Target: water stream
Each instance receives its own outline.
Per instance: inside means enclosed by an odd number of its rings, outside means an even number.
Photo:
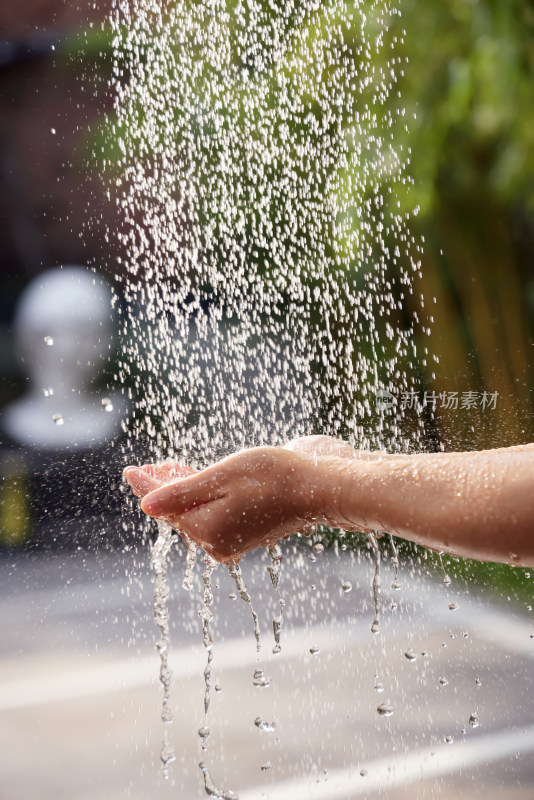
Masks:
[[[168,726],[174,721],[170,704],[171,694],[172,671],[169,665],[169,648],[170,642],[168,606],[169,586],[167,574],[168,568],[168,556],[173,545],[174,537],[171,527],[163,522],[158,522],[158,536],[152,548],[151,562],[154,584],[154,616],[155,622],[160,632],[160,638],[156,645],[160,658],[160,668],[159,677],[163,692],[161,716],[164,726],[163,742],[160,753],[164,777],[168,778],[169,772],[169,765],[176,760],[176,755],[169,739]]]
[[[398,51],[405,37],[398,5],[382,0],[283,0],[213,0],[160,2],[156,0],[114,0],[110,20],[114,36],[113,86],[116,98],[108,119],[115,154],[109,170],[109,198],[122,211],[119,232],[109,231],[119,246],[117,281],[124,308],[119,378],[132,385],[135,401],[128,427],[132,441],[149,441],[154,462],[171,457],[201,468],[236,449],[264,443],[277,444],[313,431],[343,437],[355,447],[399,451],[418,445],[424,432],[423,418],[393,399],[411,390],[422,366],[432,359],[426,347],[418,354],[413,335],[417,327],[430,331],[424,298],[413,292],[413,278],[421,273],[422,244],[409,230],[417,210],[410,198],[410,149],[405,142],[409,117],[397,87],[405,65]],[[156,621],[162,635],[159,643],[164,721],[170,723],[166,559],[172,543],[170,531],[162,526],[153,553]],[[207,556],[203,560],[201,624],[206,657],[204,673],[204,720],[198,731],[202,753],[208,749],[214,646],[211,627],[215,562]],[[275,656],[281,652],[288,612],[280,586],[282,551],[274,545],[267,570],[279,607],[272,617]],[[260,620],[238,565],[227,570],[252,616],[257,658],[260,652]],[[376,535],[369,536],[374,560],[372,634],[380,631],[380,551]],[[189,541],[183,587],[190,591],[195,584],[196,547]],[[231,799],[235,794],[216,788],[203,758],[200,767],[207,795]],[[255,664],[252,686],[266,689],[272,682],[262,665]],[[316,540],[302,572],[310,571],[325,546]],[[258,714],[253,723],[262,732],[274,732],[277,723]],[[165,769],[175,756],[165,735],[162,757]],[[398,583],[398,558],[393,541],[394,589]],[[351,597],[352,582],[342,579],[342,597]],[[320,663],[321,649],[313,644],[307,651]]]

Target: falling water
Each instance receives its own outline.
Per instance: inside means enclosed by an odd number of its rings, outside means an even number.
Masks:
[[[259,618],[252,604],[251,599],[244,581],[240,566],[236,564],[228,567],[229,574],[233,579],[236,585],[237,590],[242,600],[249,606],[253,620],[254,628],[254,634],[256,642],[256,647],[258,654],[261,649]]]
[[[398,552],[396,544],[393,536],[389,536],[392,554],[391,558],[391,562],[394,568],[394,578],[391,586],[394,590],[398,590],[402,587],[398,579],[399,563]]]
[[[112,233],[122,249],[116,277],[127,307],[123,316],[125,341],[120,377],[136,384],[137,400],[130,425],[134,437],[151,438],[155,456],[179,456],[202,465],[238,447],[266,442],[273,444],[316,430],[346,437],[356,446],[406,448],[419,434],[398,428],[404,414],[400,403],[386,413],[373,400],[378,389],[397,395],[413,386],[416,357],[413,329],[426,323],[421,300],[414,297],[410,281],[420,270],[421,246],[409,231],[410,150],[403,144],[407,118],[396,88],[405,64],[395,49],[404,39],[399,10],[384,0],[277,2],[211,0],[201,3],[115,0],[113,12],[115,109],[108,126],[116,146],[109,170],[109,199],[121,207],[121,230]]]
[[[406,450],[420,441],[422,416],[405,422],[406,409],[396,401],[386,409],[377,398],[412,390],[420,363],[426,364],[429,352],[416,353],[414,329],[429,331],[423,299],[415,296],[411,278],[420,274],[422,246],[409,230],[417,208],[410,207],[410,149],[404,143],[409,119],[398,90],[405,60],[397,53],[405,38],[399,8],[385,0],[271,0],[204,0],[200,1],[114,0],[110,20],[114,35],[114,109],[107,121],[113,148],[105,165],[109,201],[120,208],[120,228],[109,233],[118,244],[117,293],[121,298],[123,348],[117,377],[130,385],[135,400],[128,426],[130,440],[148,442],[152,459],[177,458],[200,468],[239,447],[283,442],[316,431],[345,438],[356,448]],[[213,652],[211,620],[213,562],[207,558],[203,574],[204,602],[200,614],[206,651],[204,721],[199,733],[203,749],[207,747]],[[269,573],[281,610],[273,619],[274,653],[280,652],[284,602],[279,588],[281,552],[273,547]],[[259,620],[238,566],[228,568],[242,599],[250,606],[258,652],[260,648]],[[375,536],[370,537],[375,561],[373,633],[379,630],[380,553]],[[197,550],[189,541],[184,588],[192,587]],[[155,549],[161,571],[170,534],[161,530]],[[216,789],[202,761],[206,793],[219,797],[234,796]],[[161,609],[165,609],[164,572],[155,573]],[[258,717],[254,723],[263,731],[273,731],[275,723]],[[268,685],[266,676],[255,671],[255,685]],[[314,560],[325,547],[316,542],[311,556]]]
[[[370,533],[368,537],[371,544],[375,565],[372,586],[374,609],[374,618],[371,627],[371,632],[374,634],[378,634],[380,630],[380,606],[379,602],[380,598],[380,587],[381,583],[380,570],[380,550],[377,537],[375,533]]]
[[[169,588],[167,576],[168,556],[173,544],[173,535],[171,527],[163,522],[158,522],[158,538],[152,547],[151,564],[154,580],[154,618],[160,633],[160,638],[156,645],[160,658],[160,681],[163,691],[161,718],[164,724],[164,736],[160,756],[165,777],[168,777],[168,767],[176,758],[175,752],[169,741],[167,727],[173,720],[170,704],[170,693],[172,678],[172,672],[169,666],[168,659],[170,638],[168,606]]]
[[[204,762],[200,762],[199,767],[203,775],[206,794],[219,800],[238,800],[238,796],[233,792],[229,790],[222,790],[217,788],[213,781],[206,765]]]
[[[281,647],[280,638],[283,621],[283,610],[285,605],[285,601],[281,594],[280,585],[282,557],[283,558],[281,549],[278,544],[268,549],[271,559],[271,563],[267,568],[272,585],[277,592],[280,610],[280,614],[273,619],[273,627],[274,641],[273,654],[278,655],[281,651]]]
[[[193,587],[194,569],[197,562],[197,551],[198,549],[196,543],[191,540],[187,535],[182,532],[182,535],[186,543],[187,548],[186,563],[186,568],[182,585],[185,590],[190,592]]]
[[[204,587],[203,600],[203,606],[199,613],[202,623],[202,634],[203,642],[207,655],[207,661],[204,673],[205,687],[204,706],[205,724],[202,729],[205,732],[200,735],[204,745],[209,735],[209,729],[207,726],[207,720],[211,696],[211,686],[213,651],[213,641],[210,628],[210,624],[213,617],[211,606],[213,602],[213,590],[211,577],[214,570],[219,565],[216,561],[206,554],[204,561],[205,565],[205,569],[202,573],[202,579]]]

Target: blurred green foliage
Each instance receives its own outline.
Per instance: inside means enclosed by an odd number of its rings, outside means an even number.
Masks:
[[[407,136],[412,152],[411,172],[416,181],[413,193],[420,208],[416,229],[426,240],[421,289],[427,297],[437,296],[432,343],[441,360],[434,379],[426,377],[438,389],[485,389],[500,391],[499,410],[491,419],[474,416],[441,422],[445,437],[459,446],[495,446],[533,439],[534,243],[534,8],[529,0],[435,0],[425,4],[402,0],[402,24],[407,31],[403,48],[409,61],[401,88],[410,123]]]

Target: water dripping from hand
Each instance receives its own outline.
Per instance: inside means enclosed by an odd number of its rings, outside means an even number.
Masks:
[[[160,658],[160,672],[159,677],[163,692],[161,718],[165,726],[160,756],[164,777],[168,779],[169,771],[169,766],[176,758],[175,752],[168,739],[167,725],[172,724],[172,713],[170,705],[170,691],[172,679],[172,672],[168,664],[168,656],[170,639],[168,605],[169,589],[167,576],[168,562],[168,556],[174,541],[171,527],[167,523],[160,521],[158,525],[158,536],[152,548],[151,559],[151,566],[154,584],[154,595],[153,610],[155,622],[160,632],[160,637],[156,645]]]
[[[374,619],[370,629],[373,634],[378,634],[380,631],[380,610],[379,606],[380,586],[381,579],[380,576],[380,551],[377,538],[375,533],[369,533],[368,536],[372,549],[374,557],[375,567],[372,586],[374,607]]]
[[[236,585],[237,590],[243,601],[249,606],[253,620],[254,626],[254,632],[257,652],[259,653],[261,649],[259,619],[257,614],[252,604],[251,599],[244,581],[240,566],[236,564],[237,565],[229,565],[228,570]]]
[[[282,558],[282,552],[278,544],[268,549],[271,559],[271,563],[267,568],[272,584],[278,595],[280,610],[280,614],[273,618],[273,629],[274,641],[273,654],[276,655],[281,652],[281,644],[280,640],[281,634],[281,629],[283,622],[283,610],[285,605],[285,601],[281,594],[280,587],[281,568]]]

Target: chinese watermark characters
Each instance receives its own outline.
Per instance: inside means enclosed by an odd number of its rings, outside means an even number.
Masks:
[[[495,410],[498,402],[499,392],[477,391],[445,391],[441,392],[427,391],[420,393],[413,390],[400,392],[397,398],[391,391],[381,389],[375,393],[376,408],[380,410],[390,409],[398,405],[401,410],[410,409],[423,409],[428,407],[433,411],[440,409],[448,411],[479,409],[484,412],[488,410]]]

